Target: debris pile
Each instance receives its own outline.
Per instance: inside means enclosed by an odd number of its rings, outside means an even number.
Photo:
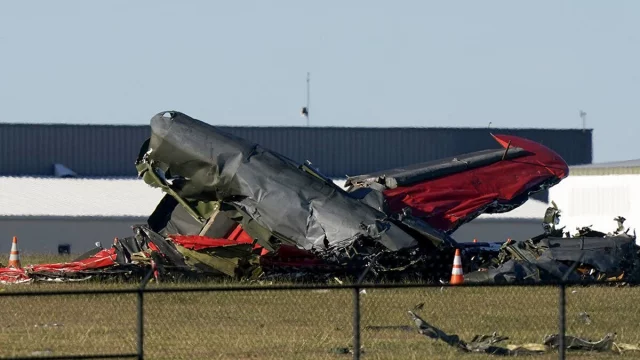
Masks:
[[[554,334],[544,336],[542,343],[520,344],[511,344],[504,346],[496,345],[509,339],[509,337],[502,336],[495,332],[491,335],[475,335],[469,343],[461,339],[458,335],[452,334],[448,334],[442,330],[430,324],[416,314],[415,309],[408,311],[409,316],[417,328],[419,333],[431,339],[441,341],[463,352],[472,353],[483,353],[491,355],[504,356],[517,356],[543,354],[556,349],[560,346],[560,334]],[[589,339],[568,335],[564,336],[565,345],[567,350],[591,352],[591,351],[621,353],[627,351],[640,351],[639,347],[631,344],[615,343],[616,333],[607,333],[603,338],[597,341],[593,341]]]
[[[590,226],[578,228],[576,233],[564,232],[564,227],[556,229],[560,218],[560,211],[553,201],[552,206],[547,209],[543,223],[544,233],[527,240],[511,240],[504,243],[497,252],[485,258],[483,264],[476,264],[478,270],[465,274],[465,281],[473,283],[525,283],[556,282],[561,280],[589,282],[601,282],[612,281],[637,283],[640,279],[640,247],[636,245],[636,233],[629,234],[630,228],[624,229],[624,217],[616,217],[617,229],[608,233],[593,230]]]
[[[502,355],[515,356],[543,352],[544,350],[534,346],[524,346],[514,347],[510,349],[497,346],[495,344],[509,339],[508,337],[500,336],[496,333],[489,335],[475,335],[471,342],[466,342],[457,335],[449,335],[442,330],[428,323],[411,310],[407,312],[417,328],[419,333],[431,339],[442,341],[453,347],[464,352],[468,352],[485,353],[495,355]]]
[[[565,262],[580,261],[577,270],[598,278],[614,276],[621,265],[620,254],[635,262],[629,235],[619,235],[600,238],[586,235],[570,238],[558,238],[552,225],[541,238],[504,244],[458,243],[451,236],[455,230],[484,213],[508,212],[524,204],[531,195],[555,185],[568,176],[568,165],[559,155],[539,143],[510,135],[492,135],[497,144],[496,148],[370,174],[349,177],[342,189],[307,162],[299,164],[280,154],[178,112],[159,112],[151,120],[151,135],[142,145],[135,162],[138,176],[150,186],[159,188],[166,194],[144,224],[132,225],[133,235],[117,239],[109,249],[98,247],[70,263],[28,266],[23,269],[0,269],[0,281],[9,282],[33,280],[79,280],[89,277],[136,277],[148,270],[153,263],[160,277],[177,278],[220,276],[243,279],[285,276],[289,278],[339,276],[382,279],[415,277],[428,282],[447,282],[451,274],[454,252],[461,250],[462,264],[486,271],[464,275],[464,281],[543,281],[547,275],[558,276],[565,270]],[[615,248],[615,252],[600,254],[600,248]]]

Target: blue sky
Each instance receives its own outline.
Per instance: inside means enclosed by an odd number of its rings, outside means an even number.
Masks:
[[[321,126],[428,126],[499,127],[532,127],[581,128],[580,110],[587,112],[587,127],[594,129],[594,162],[640,158],[638,101],[640,86],[640,1],[419,1],[134,1],[5,1],[0,2],[0,101],[6,122],[32,122],[126,124],[147,123],[152,115],[163,110],[178,110],[216,125],[305,125],[299,111],[306,101],[306,72],[311,72],[311,124]]]

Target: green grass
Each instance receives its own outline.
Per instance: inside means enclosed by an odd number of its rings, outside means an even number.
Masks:
[[[352,293],[348,290],[318,290],[278,291],[263,291],[145,294],[145,356],[150,359],[345,359],[352,356],[332,353],[330,349],[348,346],[352,340]],[[540,343],[544,335],[557,333],[558,307],[558,290],[554,288],[457,288],[392,289],[369,289],[361,297],[363,359],[490,359],[485,355],[460,353],[440,342],[435,342],[417,333],[400,329],[372,330],[369,326],[393,326],[412,325],[406,311],[419,302],[425,302],[424,310],[418,312],[425,320],[449,333],[455,333],[468,341],[476,334],[489,334],[495,331],[510,337],[507,344]],[[27,356],[36,351],[50,351],[50,355],[129,352],[136,351],[136,294],[127,295],[12,297],[1,297],[0,305],[0,357]],[[607,332],[617,332],[619,342],[635,344],[640,343],[640,316],[637,300],[640,296],[640,288],[572,287],[567,290],[567,326],[569,334],[599,339]],[[1,292],[65,289],[130,288],[135,284],[109,283],[37,283],[0,287]],[[579,353],[569,357],[593,359],[637,358],[640,354],[589,354]],[[580,322],[578,316],[581,311],[588,311],[593,322],[589,326]],[[185,285],[151,283],[148,287],[167,286],[180,287]],[[556,359],[556,352],[534,358]],[[24,256],[23,265],[31,260]]]

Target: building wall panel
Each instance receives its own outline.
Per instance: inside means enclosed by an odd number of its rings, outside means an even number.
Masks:
[[[221,129],[255,142],[285,155],[299,162],[309,160],[329,177],[342,178],[346,175],[356,175],[443,158],[451,157],[464,153],[497,147],[497,143],[490,137],[488,129],[460,128],[347,128],[325,127],[234,127],[220,126]],[[84,177],[135,176],[134,162],[141,144],[149,135],[149,127],[145,125],[133,126],[78,125],[0,124],[0,176],[49,176],[53,174],[53,163],[62,163]],[[558,152],[570,165],[592,163],[592,132],[579,130],[529,129],[490,129],[495,133],[513,134],[543,143]]]
[[[566,226],[565,232],[570,230],[572,234],[576,232],[577,227],[592,225],[594,229],[606,232],[614,231],[617,225],[613,219],[618,216],[623,216],[628,220],[624,223],[628,227],[637,228],[640,224],[640,175],[600,175],[598,176],[583,176],[569,177],[549,190],[549,200],[553,200],[562,211],[561,216],[561,225]]]
[[[22,254],[34,253],[41,254],[57,254],[59,244],[71,244],[71,253],[79,254],[89,250],[94,247],[95,242],[101,242],[103,247],[107,248],[111,246],[115,237],[126,237],[134,235],[131,226],[135,224],[142,224],[146,222],[146,218],[114,218],[50,217],[0,217],[0,252],[7,255],[10,251],[12,237],[17,235],[19,249]],[[28,265],[23,262],[23,266]]]

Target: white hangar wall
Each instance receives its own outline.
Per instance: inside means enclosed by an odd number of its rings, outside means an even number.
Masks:
[[[23,253],[58,254],[58,245],[69,244],[71,253],[78,254],[90,250],[96,242],[101,242],[103,246],[109,247],[115,237],[124,237],[133,235],[132,225],[145,223],[147,218],[153,211],[163,195],[161,190],[148,186],[141,180],[133,178],[95,178],[89,179],[25,177],[0,177],[0,253],[9,254],[12,236],[17,236],[19,249]]]
[[[115,237],[124,237],[132,235],[131,225],[146,223],[147,218],[153,211],[163,195],[161,190],[146,185],[141,179],[70,179],[27,177],[0,177],[0,253],[9,254],[12,236],[18,236],[19,249],[24,253],[58,253],[58,245],[69,244],[74,255],[91,249],[97,241],[108,247]],[[452,236],[459,242],[471,242],[475,237],[479,241],[503,241],[508,238],[525,239],[538,234],[542,231],[541,222],[547,203],[531,199],[520,207],[510,212],[501,214],[485,214],[458,229]],[[335,184],[344,186],[344,180],[336,179]]]
[[[561,210],[560,226],[566,226],[565,231],[575,232],[577,227],[593,225],[594,230],[608,232],[616,229],[615,217],[622,216],[626,218],[625,226],[634,229],[640,227],[640,174],[608,175],[586,175],[574,176],[570,176],[549,190],[549,201],[553,200]]]
[[[146,217],[137,218],[133,217],[58,217],[22,216],[16,217],[6,216],[0,218],[0,254],[9,254],[12,237],[17,235],[20,254],[58,254],[58,245],[66,244],[70,245],[71,254],[78,254],[83,253],[93,248],[96,242],[101,242],[103,247],[110,247],[115,237],[125,237],[133,235],[131,226],[135,224],[142,224],[146,222]]]

